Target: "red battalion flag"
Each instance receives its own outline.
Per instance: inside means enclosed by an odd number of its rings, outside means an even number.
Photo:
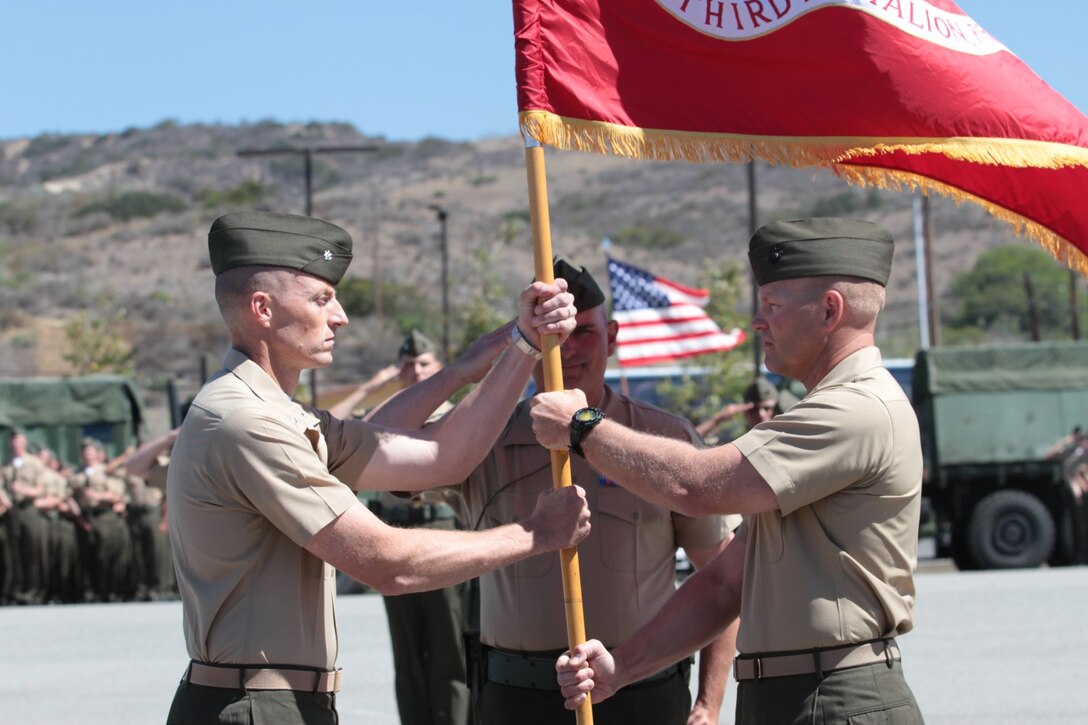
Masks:
[[[649,364],[733,349],[745,340],[745,332],[738,327],[725,334],[703,309],[709,301],[708,290],[686,287],[633,266],[609,258],[607,263],[613,304],[613,317],[619,324],[616,348],[620,367]]]
[[[640,158],[703,161],[746,161],[757,157],[773,163],[828,167],[852,183],[898,188],[904,185],[978,203],[1072,266],[1088,274],[1088,119],[1031,71],[1029,67],[948,0],[514,0],[519,110],[523,132],[544,145]],[[1060,5],[1023,2],[1023,12],[1049,11],[1061,23]]]

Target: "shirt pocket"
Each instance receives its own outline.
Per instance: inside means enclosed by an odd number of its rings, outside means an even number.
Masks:
[[[610,569],[627,572],[642,572],[654,570],[663,565],[673,566],[676,547],[671,512],[642,500],[619,486],[601,486],[597,492],[597,506],[599,514],[592,522],[598,536],[602,563]]]

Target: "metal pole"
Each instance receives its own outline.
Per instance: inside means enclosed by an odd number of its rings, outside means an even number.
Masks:
[[[1041,341],[1041,330],[1033,281],[1029,273],[1025,271],[1023,274],[1023,279],[1028,308],[1029,321],[1032,341],[1037,342]]]
[[[439,205],[428,205],[436,213],[440,228],[441,281],[442,299],[442,316],[443,324],[442,347],[444,360],[449,360],[451,356],[450,345],[450,321],[449,288],[448,243],[447,227],[448,211]]]
[[[1069,293],[1071,320],[1071,324],[1072,340],[1081,340],[1077,294],[1078,275],[1075,270],[1069,269]]]
[[[749,240],[753,236],[758,227],[758,209],[755,158],[747,162]],[[754,376],[758,377],[760,373],[762,346],[762,335],[757,331],[753,330],[752,340],[753,348],[753,364]],[[759,310],[758,286],[755,280],[754,272],[750,271],[751,295],[751,312],[753,319]]]
[[[177,388],[175,379],[171,378],[166,382],[166,390],[170,419],[170,425],[171,429],[177,428],[181,422],[180,409],[178,401]]]
[[[928,195],[922,197],[923,231],[925,264],[924,265],[927,282],[927,296],[929,331],[929,341],[931,348],[940,346],[939,310],[936,298],[934,294],[935,285],[932,270],[932,223],[930,209],[930,200]]]
[[[356,145],[352,146],[316,147],[275,148],[259,149],[241,149],[236,154],[241,157],[287,155],[302,156],[304,160],[305,184],[305,216],[312,216],[312,157],[316,154],[349,153],[371,152],[380,150],[380,146],[370,145]]]
[[[927,290],[928,286],[926,258],[924,246],[924,222],[921,198],[916,196],[913,201],[914,223],[914,244],[917,285],[919,330],[919,344],[921,350],[928,350],[930,346],[930,332],[929,328]]]
[[[305,198],[306,202],[305,211],[305,216],[312,216],[312,150],[308,148],[304,150],[305,189]]]

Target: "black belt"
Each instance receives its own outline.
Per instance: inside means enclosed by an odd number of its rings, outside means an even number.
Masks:
[[[489,682],[510,686],[541,690],[556,691],[560,690],[556,677],[555,663],[561,651],[554,654],[538,653],[533,654],[512,652],[485,647],[487,662],[487,678]],[[627,688],[656,683],[680,673],[686,677],[690,670],[691,662],[689,658],[668,667],[646,678],[630,684]]]

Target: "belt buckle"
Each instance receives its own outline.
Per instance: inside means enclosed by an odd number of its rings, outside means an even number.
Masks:
[[[754,679],[759,680],[763,678],[762,658],[758,656],[747,658],[742,658],[738,656],[734,659],[733,666],[733,672],[734,680],[739,683],[744,679]],[[740,671],[741,665],[749,662],[752,664],[752,677],[742,678]]]

